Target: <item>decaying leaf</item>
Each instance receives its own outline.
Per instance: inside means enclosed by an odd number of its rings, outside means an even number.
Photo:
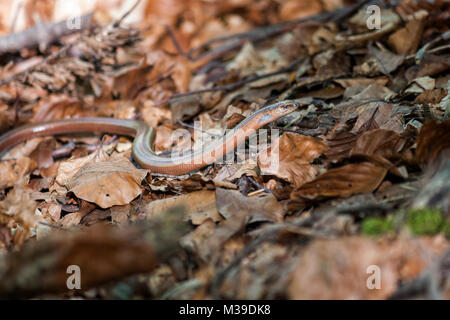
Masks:
[[[260,196],[248,197],[242,195],[239,191],[217,188],[216,193],[217,209],[221,215],[228,219],[232,216],[240,214],[245,214],[247,217],[247,223],[266,221],[273,222],[279,222],[283,220],[284,215],[284,211],[281,205],[273,195],[269,194]]]
[[[157,216],[166,211],[179,207],[183,207],[187,214],[185,219],[189,219],[193,224],[198,225],[202,223],[207,219],[211,219],[216,222],[222,220],[216,208],[216,195],[214,191],[204,190],[193,192],[183,195],[172,197],[165,199],[152,201],[141,208],[144,216],[149,219]]]
[[[16,160],[6,160],[0,162],[0,188],[10,187],[14,184],[20,179],[33,170],[36,166],[36,162],[28,157],[22,157]]]
[[[293,183],[297,188],[312,180],[318,172],[310,163],[329,148],[323,143],[311,137],[292,133],[285,133],[272,144],[274,145],[264,152],[260,153],[258,159],[258,164],[263,174],[268,175],[274,175]]]
[[[114,205],[123,205],[127,204],[142,192],[141,182],[147,174],[147,170],[140,169],[136,169],[132,163],[126,159],[112,159],[106,161],[89,163],[84,166],[66,183],[66,187],[78,197],[84,200],[98,204],[101,208],[108,208]]]
[[[347,197],[353,194],[362,193],[369,193],[374,191],[380,184],[383,180],[387,172],[385,168],[376,165],[369,162],[363,162],[356,164],[350,164],[337,168],[329,170],[312,181],[295,190],[291,195],[291,200],[295,200],[299,198],[309,199],[311,200],[326,197],[335,197],[339,196],[343,197]]]
[[[367,156],[374,156],[388,160],[398,159],[403,148],[405,146],[406,140],[397,133],[393,131],[382,129],[377,129],[368,131],[359,136],[350,152],[350,156],[366,155]]]
[[[108,160],[108,156],[102,148],[98,148],[95,152],[85,157],[77,158],[73,158],[66,161],[61,162],[59,166],[57,175],[56,180],[60,185],[64,185],[73,178],[74,175],[84,166],[90,163],[101,162]]]
[[[431,163],[436,160],[440,152],[446,149],[450,148],[450,120],[447,120],[441,123],[437,123],[437,121],[433,120],[431,121],[427,121],[422,127],[419,135],[417,139],[417,147],[416,152],[417,158],[419,163],[424,166]]]

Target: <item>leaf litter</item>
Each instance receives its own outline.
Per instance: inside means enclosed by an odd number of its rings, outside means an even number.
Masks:
[[[301,109],[265,127],[281,133],[259,143],[257,151],[235,150],[235,163],[216,163],[184,176],[161,175],[140,168],[132,159],[130,138],[116,135],[70,134],[30,139],[7,151],[0,163],[0,297],[22,298],[43,297],[69,298],[234,299],[335,299],[450,298],[450,277],[442,262],[448,255],[450,231],[449,58],[448,4],[443,1],[402,0],[392,4],[380,0],[381,26],[370,31],[367,26],[367,1],[259,1],[140,1],[130,12],[130,1],[92,1],[81,8],[83,14],[93,13],[77,33],[64,28],[45,33],[72,16],[57,6],[35,6],[33,0],[26,0],[21,19],[13,25],[14,8],[8,1],[0,5],[0,131],[6,132],[21,125],[57,119],[95,116],[142,120],[156,129],[155,150],[163,156],[186,145],[201,148],[266,104],[285,99],[302,99]],[[81,290],[66,290],[66,265],[79,265],[85,275]],[[369,266],[382,268],[382,290],[370,290],[367,285]],[[12,46],[5,46],[10,36],[21,38]],[[425,285],[416,290],[419,280],[439,285]],[[119,295],[115,288],[119,285],[128,288]],[[280,159],[277,166],[269,166],[272,158]],[[180,130],[189,134],[173,137]]]

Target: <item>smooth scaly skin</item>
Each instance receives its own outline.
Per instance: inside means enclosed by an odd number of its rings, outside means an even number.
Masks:
[[[198,169],[214,162],[233,150],[249,136],[263,126],[285,116],[298,108],[299,104],[294,100],[288,100],[275,103],[259,110],[248,117],[224,136],[202,149],[178,157],[162,157],[157,155],[152,148],[155,136],[155,130],[140,121],[109,118],[82,118],[66,119],[34,124],[29,124],[10,131],[0,137],[0,154],[15,145],[29,138],[59,134],[87,132],[102,132],[130,136],[134,136],[132,154],[136,162],[144,168],[150,169],[151,172],[175,175],[184,174]]]

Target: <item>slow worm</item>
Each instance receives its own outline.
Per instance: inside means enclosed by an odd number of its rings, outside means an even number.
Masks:
[[[0,137],[0,154],[17,144],[32,137],[71,133],[94,132],[101,132],[129,136],[134,136],[132,151],[133,158],[139,165],[156,173],[179,175],[194,171],[214,162],[233,150],[258,129],[267,124],[285,116],[297,109],[301,105],[295,100],[286,100],[269,105],[255,112],[244,120],[222,137],[202,149],[178,156],[164,157],[157,155],[152,148],[155,136],[155,130],[141,121],[109,118],[92,117],[65,119],[39,123],[28,124],[10,131]]]

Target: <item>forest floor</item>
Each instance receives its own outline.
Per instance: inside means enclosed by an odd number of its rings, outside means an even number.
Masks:
[[[155,151],[166,157],[184,146],[198,151],[260,109],[282,100],[296,100],[299,109],[263,127],[258,140],[249,141],[232,154],[233,161],[217,162],[183,175],[163,174],[138,166],[132,153],[133,137],[96,132],[38,137],[31,134],[4,154],[0,162],[0,298],[115,299],[450,299],[450,30],[450,6],[447,1],[241,0],[206,1],[194,0],[131,1],[91,1],[91,7],[80,7],[77,18],[69,17],[56,0],[1,3],[0,35],[0,131],[5,134],[23,125],[67,118],[94,117],[141,120],[156,130]]]

